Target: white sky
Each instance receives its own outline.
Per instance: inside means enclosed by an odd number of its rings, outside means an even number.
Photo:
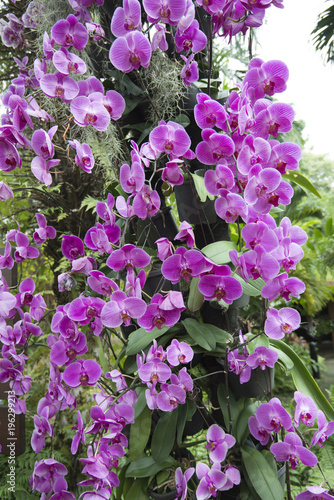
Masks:
[[[265,62],[271,59],[279,59],[286,63],[289,69],[289,78],[286,92],[274,96],[282,101],[293,105],[297,119],[305,120],[304,138],[308,139],[306,149],[318,154],[328,154],[328,157],[334,160],[334,64],[324,64],[325,56],[314,49],[311,33],[315,26],[318,14],[333,3],[322,0],[284,0],[284,10],[272,6],[267,10],[264,25],[256,30],[258,40],[261,45],[256,52]]]

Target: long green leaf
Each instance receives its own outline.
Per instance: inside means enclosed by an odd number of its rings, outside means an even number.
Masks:
[[[152,456],[157,463],[164,461],[169,455],[173,447],[175,439],[176,429],[178,414],[178,408],[173,411],[164,413],[158,422],[153,433],[151,445],[151,450]]]
[[[146,347],[155,339],[161,336],[168,331],[168,327],[162,327],[160,331],[156,326],[151,332],[146,332],[145,328],[140,328],[132,333],[129,338],[128,346],[127,347],[126,352],[128,356],[138,353]]]
[[[149,438],[151,429],[151,411],[147,406],[135,420],[133,424],[130,427],[129,453],[132,460],[136,460],[140,458],[144,450]]]
[[[212,260],[217,264],[221,265],[222,264],[226,264],[230,261],[229,252],[238,248],[236,243],[231,241],[219,241],[210,244],[201,249],[204,255]]]
[[[334,409],[325,396],[303,362],[289,345],[279,340],[275,340],[271,339],[270,342],[273,346],[285,353],[291,360],[294,366],[291,370],[292,377],[297,390],[306,395],[311,397],[317,405],[325,414],[330,421],[334,421]]]
[[[253,448],[247,446],[241,449],[243,465],[247,474],[249,480],[258,496],[263,500],[284,500],[284,493],[278,480],[276,472],[271,468],[266,459],[259,451]]]
[[[175,460],[170,456],[165,460],[161,463],[157,463],[153,458],[154,457],[148,456],[150,457],[143,457],[138,460],[131,462],[126,472],[125,477],[134,477],[138,478],[147,477],[154,475],[166,467],[174,466]]]
[[[243,278],[236,274],[232,276],[236,279],[241,283],[243,290],[244,293],[250,296],[257,296],[261,295],[261,291],[263,286],[265,283],[263,279],[259,278],[255,280],[250,279],[247,283],[243,280]]]
[[[207,198],[207,197],[211,200],[212,200],[216,197],[214,195],[210,195],[205,187],[204,178],[196,174],[191,174],[195,187],[196,191],[201,202],[205,202]]]
[[[214,336],[210,330],[210,325],[204,323],[200,323],[192,318],[187,318],[182,322],[186,330],[189,335],[197,344],[205,349],[210,351],[215,350],[216,346],[216,341]]]
[[[203,305],[204,301],[204,297],[202,293],[198,290],[198,286],[199,278],[193,278],[191,281],[188,300],[188,309],[193,312],[198,310]]]
[[[283,176],[289,179],[296,184],[308,191],[309,191],[314,194],[318,197],[321,198],[321,196],[317,190],[311,182],[304,176],[299,172],[295,171],[286,171],[285,175]]]

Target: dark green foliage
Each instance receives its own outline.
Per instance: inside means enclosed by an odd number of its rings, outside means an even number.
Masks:
[[[312,32],[314,34],[313,41],[314,39],[314,44],[317,50],[325,50],[326,54],[327,62],[333,62],[334,58],[334,4],[333,4],[318,16],[318,20],[316,26]]]

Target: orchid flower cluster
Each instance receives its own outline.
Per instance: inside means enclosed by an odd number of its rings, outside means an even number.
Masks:
[[[50,362],[48,389],[37,405],[30,447],[38,454],[55,435],[54,418],[61,411],[77,409],[77,388],[95,393],[88,420],[77,410],[77,423],[73,428],[71,454],[80,456],[86,478],[77,485],[87,488],[79,498],[106,500],[120,484],[119,472],[126,466],[130,469],[131,430],[146,407],[159,417],[165,414],[176,422],[179,410],[195,399],[195,354],[221,342],[221,338],[202,338],[201,324],[185,299],[191,286],[202,302],[214,302],[227,307],[242,295],[245,284],[262,278],[261,298],[272,301],[300,296],[306,287],[297,277],[288,277],[303,256],[306,233],[284,216],[279,225],[270,213],[273,207],[289,205],[294,191],[283,175],[298,168],[302,148],[291,142],[280,142],[281,134],[291,130],[294,117],[292,106],[274,101],[273,96],[285,90],[289,71],[283,62],[252,59],[243,80],[223,103],[200,91],[192,114],[202,136],[197,145],[179,122],[162,120],[149,132],[148,141],[140,145],[132,139],[128,162],[119,167],[119,183],[123,193],[115,197],[110,193],[96,204],[97,222],[82,236],[61,234],[61,252],[70,269],[58,276],[59,292],[71,292],[73,300],[57,307],[50,324],[50,332],[43,332],[40,323],[48,308],[32,277],[23,278],[15,295],[2,275],[0,285],[0,339],[1,343],[0,382],[7,382],[16,395],[16,414],[27,413],[25,398],[34,380],[24,373],[28,359],[26,350],[45,334]],[[55,147],[59,138],[60,124],[47,128],[53,117],[37,103],[36,95],[61,101],[68,108],[69,121],[63,136],[71,163],[85,175],[94,172],[96,161],[90,145],[75,138],[75,131],[67,142],[67,131],[88,127],[98,134],[107,131],[111,122],[119,126],[126,109],[126,96],[113,89],[105,91],[103,81],[88,73],[84,52],[88,43],[104,44],[106,39],[104,28],[93,21],[88,6],[101,7],[103,0],[67,0],[74,12],[56,22],[43,39],[43,59],[28,67],[28,58],[15,59],[20,72],[1,99],[6,110],[0,121],[0,169],[4,176],[22,167],[20,148],[28,148],[32,152],[31,172],[40,184],[49,188],[54,180],[54,167],[63,168]],[[173,46],[185,64],[179,74],[187,89],[200,76],[195,56],[205,50],[208,40],[195,16],[196,9],[204,9],[204,17],[210,19],[212,34],[228,38],[261,25],[268,6],[283,7],[282,0],[196,0],[124,0],[122,7],[116,7],[109,26],[112,34],[108,64],[121,73],[129,73],[142,83],[141,72],[149,68],[153,51],[167,52]],[[217,263],[196,246],[194,229],[186,220],[181,223],[173,242],[163,236],[155,241],[157,257],[166,287],[149,297],[144,288],[153,260],[149,252],[125,239],[128,228],[138,220],[150,220],[161,213],[161,196],[151,181],[157,173],[171,188],[182,185],[191,172],[192,160],[207,166],[203,183],[221,221],[241,226],[239,251],[231,249],[228,263]],[[309,446],[322,445],[334,431],[333,424],[308,396],[296,392],[295,426],[277,397],[259,406],[249,421],[250,434],[263,446],[274,440],[270,449],[278,461],[315,466],[317,459],[296,431],[300,421],[309,426],[319,423]],[[238,439],[227,431],[228,423],[221,425],[207,421],[206,428],[207,463],[197,462],[196,467],[176,468],[174,459],[166,465],[175,467],[175,498],[185,500],[188,494],[206,500],[241,483],[241,472],[233,463],[233,453]],[[7,232],[4,253],[0,257],[0,271],[41,255],[36,247],[60,236],[42,213],[37,213],[32,240],[17,227]],[[251,351],[249,337],[240,332],[239,339],[229,336],[229,347],[224,346],[228,370],[240,375],[240,383],[248,382],[254,370],[273,368],[279,359],[277,350],[262,344]],[[75,499],[74,494],[68,491],[66,467],[52,458],[37,461],[30,481],[33,491],[40,492],[42,500]],[[137,354],[129,372],[118,363],[108,372],[89,354],[89,340],[106,335],[118,337],[124,345],[124,353]],[[293,307],[268,307],[262,333],[268,343],[281,340],[300,326],[301,316]],[[23,28],[36,28],[39,2],[33,0],[21,20],[10,15],[0,22],[0,35],[7,46],[21,47],[25,44]],[[310,487],[296,498],[333,498],[323,487]],[[0,201],[15,197],[12,188],[4,181],[0,181]],[[160,342],[166,332],[185,335],[177,326],[183,325],[189,335]],[[150,465],[161,465],[145,453],[149,435],[138,460],[151,459]],[[136,329],[128,341],[124,331],[128,326]],[[284,441],[277,441],[280,429],[287,431]],[[85,291],[80,290],[79,280],[85,280]],[[199,329],[190,329],[194,321]]]

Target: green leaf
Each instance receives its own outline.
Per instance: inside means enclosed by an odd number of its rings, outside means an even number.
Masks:
[[[181,125],[185,128],[190,124],[190,120],[189,120],[188,116],[182,113],[181,113],[173,120],[177,123]]]
[[[151,332],[146,332],[145,328],[140,328],[135,331],[130,335],[127,347],[126,352],[128,356],[138,353],[146,347],[155,339],[161,336],[168,331],[169,327],[162,327],[160,331],[156,326]]]
[[[199,278],[194,278],[191,280],[190,287],[188,301],[187,306],[188,304],[188,309],[193,312],[198,310],[203,305],[204,301],[204,297],[202,293],[198,290],[198,286]]]
[[[251,404],[253,405],[248,405],[239,413],[234,429],[236,440],[241,446],[245,441],[249,433],[248,423],[249,417],[253,416],[259,404]]]
[[[135,419],[137,418],[146,407],[147,406],[145,392],[147,387],[143,387],[138,387],[136,388],[136,392],[138,396],[137,400],[134,406],[135,415]]]
[[[237,243],[230,241],[217,241],[206,246],[202,249],[202,253],[207,257],[214,261],[217,264],[221,265],[230,262],[229,251],[233,250],[237,250]]]
[[[200,323],[194,319],[190,318],[186,318],[182,323],[190,337],[195,341],[195,343],[202,347],[206,350],[211,351],[216,348],[216,341],[214,336],[210,330],[210,325],[204,323]]]
[[[131,486],[128,491],[125,497],[125,500],[134,500],[132,499],[141,500],[148,500],[151,498],[146,490],[147,490],[147,480],[143,478],[144,479],[136,479]]]
[[[330,216],[330,218],[328,218],[325,224],[325,226],[324,231],[326,236],[332,236],[333,234],[333,220]]]
[[[172,466],[175,464],[175,460],[170,456],[165,460],[161,463],[157,463],[152,456],[148,457],[143,457],[138,460],[131,462],[126,472],[125,477],[134,477],[138,478],[147,477],[154,475],[164,468]]]
[[[133,424],[130,427],[130,431],[129,452],[131,459],[136,460],[140,458],[144,450],[149,438],[151,429],[151,411],[146,405],[146,407],[135,420]]]
[[[247,345],[247,349],[250,355],[254,352],[257,347],[264,347],[269,348],[269,338],[265,335],[263,334],[255,338],[250,342]],[[247,341],[251,340],[254,336],[254,334],[250,333],[248,333],[247,335],[246,333]]]
[[[196,174],[191,174],[194,184],[196,190],[198,195],[201,202],[205,202],[207,198],[207,197],[211,200],[212,200],[216,197],[213,195],[209,194],[205,186],[204,179],[204,177],[202,177]]]
[[[296,171],[291,171],[287,170],[283,177],[287,178],[291,181],[303,188],[304,190],[309,191],[314,194],[318,197],[321,198],[321,196],[317,190],[311,182],[304,176],[300,173]]]
[[[275,473],[264,456],[256,449],[247,446],[241,449],[243,465],[247,474],[249,480],[258,496],[263,500],[284,500],[284,493],[278,480],[276,471]]]
[[[236,274],[234,274],[233,277],[238,280],[241,284],[243,289],[243,292],[248,295],[253,297],[262,295],[261,294],[261,290],[265,283],[263,279],[259,278],[255,280],[249,279],[248,283],[246,283],[243,279],[243,278]]]
[[[104,373],[106,373],[109,371],[109,367],[107,361],[105,357],[105,352],[103,348],[102,342],[100,336],[94,336],[96,342],[98,346],[98,354],[100,363],[102,367]]]
[[[223,414],[225,424],[228,429],[231,415],[232,427],[234,429],[234,425],[238,417],[240,412],[240,408],[233,395],[229,390],[229,397],[227,398],[225,383],[221,383],[218,387],[217,395],[219,404]],[[229,416],[228,404],[230,410],[230,414]]]
[[[287,372],[288,372],[293,369],[294,364],[290,357],[285,354],[284,352],[273,345],[272,344],[270,340],[270,348],[275,351],[278,355],[279,356],[278,361],[278,362],[282,367],[282,364]]]
[[[334,419],[334,409],[322,392],[318,385],[306,367],[304,363],[289,345],[279,340],[275,340],[271,339],[270,343],[275,347],[280,350],[288,356],[294,365],[291,371],[292,377],[297,390],[307,396],[310,396],[319,408],[324,412],[328,420],[333,421]]]
[[[176,429],[178,414],[177,408],[170,412],[165,412],[159,420],[157,424],[153,433],[151,445],[151,450],[152,456],[157,463],[164,461],[169,455],[174,445]]]

